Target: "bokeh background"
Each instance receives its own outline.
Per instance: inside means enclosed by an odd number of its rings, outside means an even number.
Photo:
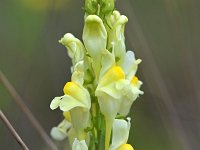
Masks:
[[[138,59],[140,57],[143,61],[139,68],[138,75],[140,79],[144,82],[142,89],[145,93],[134,104],[130,113],[132,120],[132,125],[130,133],[129,142],[138,150],[199,150],[200,144],[200,77],[200,67],[199,63],[200,51],[200,0],[116,0],[116,8],[123,14],[127,15],[129,19],[126,29],[126,40],[127,50],[134,50]],[[83,8],[84,0],[0,0],[0,69],[6,76],[16,89],[32,112],[39,121],[44,129],[49,134],[51,128],[59,123],[62,118],[61,111],[50,111],[49,106],[52,99],[56,96],[62,95],[62,89],[64,84],[70,80],[70,68],[71,62],[64,47],[57,42],[66,32],[72,33],[81,40],[83,25],[83,17],[84,13]],[[0,108],[5,114],[30,149],[49,149],[19,108],[1,82],[0,85]],[[15,150],[20,149],[19,145],[13,138],[4,125],[0,121],[0,149],[9,150]],[[54,142],[60,147],[65,147],[64,143]]]

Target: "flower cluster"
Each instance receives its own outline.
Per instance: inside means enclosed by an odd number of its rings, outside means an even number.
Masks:
[[[132,146],[127,143],[130,126],[130,118],[127,116],[133,103],[139,95],[144,93],[140,89],[142,83],[136,76],[138,65],[141,61],[140,59],[135,59],[135,54],[131,51],[126,52],[124,32],[125,25],[128,21],[127,17],[114,10],[114,0],[85,0],[85,22],[82,39],[83,39],[83,43],[70,33],[65,34],[64,36],[59,42],[67,48],[69,57],[72,59],[72,65],[71,70],[72,74],[71,81],[66,83],[63,90],[64,95],[53,99],[49,107],[53,110],[59,108],[63,113],[64,119],[57,127],[53,127],[51,131],[52,137],[57,140],[62,140],[68,137],[73,150],[93,150],[97,149],[108,150],[133,150]]]

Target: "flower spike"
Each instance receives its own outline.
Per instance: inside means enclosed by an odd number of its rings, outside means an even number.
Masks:
[[[68,137],[72,150],[95,150],[99,149],[104,150],[133,150],[133,147],[129,144],[127,144],[130,127],[130,118],[126,116],[129,114],[132,104],[144,92],[140,90],[142,83],[136,74],[138,67],[141,62],[141,59],[136,59],[133,51],[126,51],[125,38],[124,34],[125,26],[129,19],[125,15],[121,15],[119,11],[115,10],[115,0],[85,0],[85,6],[84,25],[82,37],[83,43],[70,33],[66,33],[59,42],[67,48],[69,57],[72,59],[71,75],[71,81],[66,83],[63,89],[64,94],[63,96],[55,97],[50,104],[50,108],[53,110],[58,108],[63,112],[64,120],[57,126],[52,128],[51,133],[52,137],[57,140],[62,140]]]

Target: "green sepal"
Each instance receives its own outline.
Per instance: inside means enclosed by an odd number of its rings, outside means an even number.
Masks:
[[[97,0],[85,0],[85,9],[86,13],[90,14],[88,15],[92,14],[96,14],[96,13],[98,9],[98,4]]]
[[[112,13],[114,9],[115,6],[114,1],[115,0],[102,0],[101,3],[101,14],[107,15],[108,14]]]

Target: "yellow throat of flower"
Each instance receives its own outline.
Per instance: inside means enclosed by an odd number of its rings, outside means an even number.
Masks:
[[[71,122],[71,116],[69,111],[65,111],[64,113],[63,111],[63,115],[66,120],[70,122]]]
[[[105,78],[109,78],[108,79],[113,81],[114,79],[114,81],[122,79],[125,79],[125,75],[122,69],[120,68],[122,67],[116,66],[113,67],[109,70],[108,71],[105,75]]]
[[[121,145],[118,149],[119,150],[134,150],[132,146],[129,144],[125,144]]]
[[[137,85],[139,80],[138,79],[136,76],[134,76],[131,81],[131,82],[133,85]]]
[[[64,87],[63,90],[64,94],[73,95],[76,93],[77,93],[77,87],[79,90],[79,86],[74,82],[67,82]]]

